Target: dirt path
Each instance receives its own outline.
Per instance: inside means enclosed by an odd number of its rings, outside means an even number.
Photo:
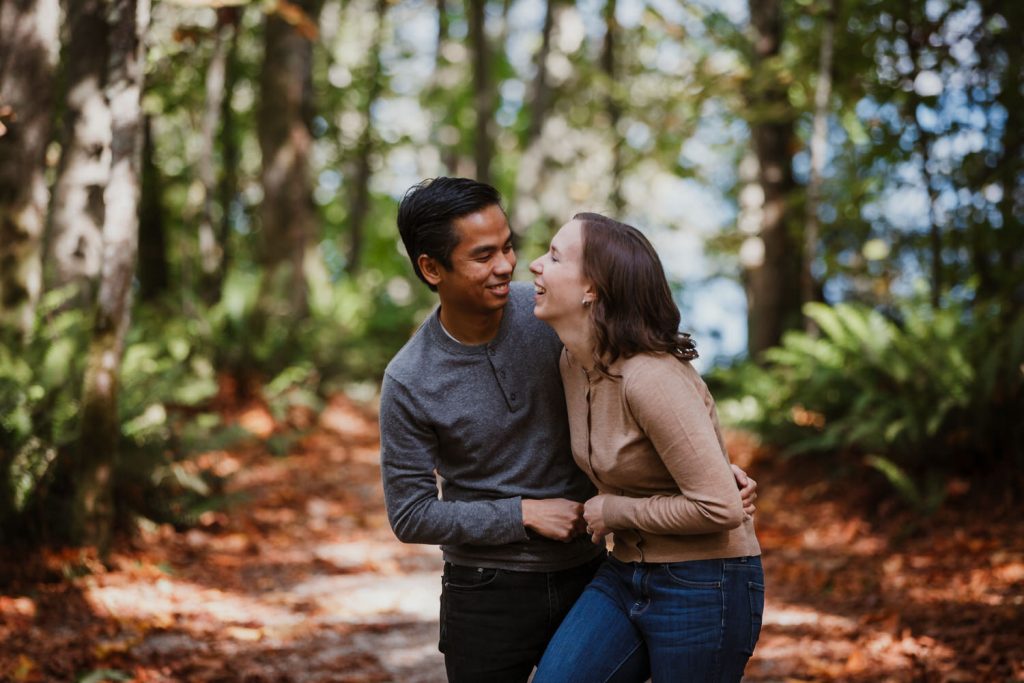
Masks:
[[[114,555],[111,570],[80,551],[50,555],[44,563],[47,574],[0,591],[0,681],[263,681],[432,683],[444,681],[443,665],[436,646],[440,556],[436,548],[402,545],[393,538],[384,515],[379,476],[376,426],[372,417],[339,396],[321,416],[317,429],[286,457],[274,458],[258,447],[206,454],[200,464],[231,475],[231,491],[242,499],[229,513],[205,513],[198,528],[180,534],[167,527],[153,528]],[[761,483],[759,527],[769,582],[765,627],[747,678],[754,681],[835,680],[864,681],[1024,681],[1024,528],[1012,509],[974,515],[952,510],[912,537],[893,541],[899,518],[880,530],[852,512],[866,504],[856,491],[824,483],[807,472],[755,463],[750,466]],[[258,434],[271,428],[268,415],[253,409],[240,420]]]

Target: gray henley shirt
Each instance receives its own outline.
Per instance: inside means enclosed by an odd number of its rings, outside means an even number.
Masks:
[[[604,551],[583,535],[566,544],[539,536],[522,526],[521,499],[565,498],[583,502],[597,492],[572,460],[564,395],[558,366],[561,344],[552,330],[533,316],[532,287],[524,283],[513,283],[497,336],[487,344],[472,346],[460,344],[446,334],[435,311],[388,365],[382,385],[380,414],[382,475],[389,521],[402,542],[441,544],[445,560],[460,565],[502,568],[523,571],[553,571],[580,565]],[[435,469],[441,478],[441,496],[438,492]]]

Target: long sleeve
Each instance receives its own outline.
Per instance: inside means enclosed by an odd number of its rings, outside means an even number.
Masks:
[[[414,399],[405,387],[386,375],[382,386],[380,411],[382,476],[388,517],[395,534],[401,541],[409,543],[444,544],[501,545],[528,539],[522,520],[520,497],[476,501],[445,501],[439,499],[435,469],[443,457],[442,448],[434,431],[418,410]]]
[[[610,496],[605,502],[604,517],[612,529],[635,529],[652,533],[678,535],[720,532],[740,526],[744,517],[740,496],[707,405],[683,372],[667,372],[652,363],[642,365],[626,379],[623,388],[626,404],[636,423],[649,440],[679,488],[679,494],[642,497]]]

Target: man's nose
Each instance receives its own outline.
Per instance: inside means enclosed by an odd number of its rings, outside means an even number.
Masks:
[[[501,253],[494,270],[501,273],[511,272],[514,270],[516,259],[514,252],[507,254]]]

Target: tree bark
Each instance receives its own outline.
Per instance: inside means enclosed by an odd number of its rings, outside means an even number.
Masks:
[[[53,274],[55,287],[75,283],[82,305],[90,305],[94,298],[96,280],[101,267],[104,217],[103,193],[109,178],[111,158],[111,114],[104,90],[107,76],[108,32],[105,4],[102,0],[73,0],[68,3],[70,34],[67,50],[67,105],[65,138],[60,168],[54,190],[55,195],[49,252],[54,266]]]
[[[218,11],[223,12],[231,12],[234,29],[231,35],[226,62],[225,95],[222,102],[220,141],[222,156],[222,167],[218,185],[218,191],[221,208],[221,218],[218,239],[221,250],[220,266],[215,276],[213,287],[218,301],[222,292],[223,284],[231,258],[231,232],[234,224],[232,213],[238,194],[238,166],[240,158],[236,118],[232,102],[238,78],[238,27],[241,26],[243,7],[226,7]]]
[[[45,152],[50,139],[55,68],[59,51],[58,34],[59,8],[57,0],[4,0],[0,5],[0,331],[8,330],[23,338],[30,334],[34,323],[35,307],[42,290],[42,261],[41,254],[48,198],[45,176]]]
[[[537,212],[532,203],[532,197],[543,181],[545,154],[541,142],[541,135],[553,99],[553,95],[548,78],[547,62],[551,49],[551,38],[554,28],[556,15],[555,8],[556,0],[545,0],[545,15],[541,37],[541,44],[534,59],[536,72],[532,83],[529,101],[530,117],[523,143],[524,152],[521,156],[516,176],[515,194],[512,206],[512,229],[522,234],[527,232],[531,224],[537,217]],[[529,210],[523,208],[526,203],[532,204]]]
[[[820,230],[819,212],[823,179],[823,172],[828,146],[828,122],[832,83],[832,68],[834,49],[834,35],[838,9],[838,0],[826,0],[827,4],[822,28],[817,86],[815,93],[815,108],[811,144],[811,162],[810,177],[807,190],[805,238],[801,285],[801,298],[804,303],[818,300],[818,287],[812,271],[818,249]],[[808,317],[804,322],[808,331],[814,331],[815,325]]]
[[[347,252],[347,270],[351,275],[359,271],[363,248],[365,225],[370,209],[370,198],[369,185],[372,174],[371,159],[375,146],[373,130],[372,111],[382,89],[382,71],[380,54],[382,47],[387,6],[387,0],[376,0],[376,28],[373,49],[368,77],[369,85],[363,109],[364,126],[357,144],[355,168],[351,198],[351,209],[349,215],[349,246]]]
[[[476,119],[474,145],[474,156],[477,181],[491,184],[491,165],[494,153],[493,124],[495,101],[491,74],[490,51],[486,34],[485,15],[486,0],[467,0],[469,19],[469,35],[472,52],[472,66],[474,97],[476,112]]]
[[[217,132],[220,124],[225,94],[227,62],[232,26],[224,21],[225,14],[218,12],[218,19],[213,38],[213,47],[205,78],[205,93],[200,135],[202,140],[200,156],[197,162],[199,179],[204,193],[198,228],[198,243],[200,267],[200,287],[203,298],[208,304],[217,299],[214,289],[216,277],[222,258],[222,249],[217,237],[215,225],[219,224],[215,215],[217,207],[217,170],[215,158]]]
[[[304,316],[308,310],[307,289],[303,265],[307,246],[313,235],[315,221],[310,164],[313,140],[310,129],[311,107],[312,42],[300,30],[300,26],[287,21],[279,12],[267,16],[265,28],[265,51],[261,77],[261,92],[258,116],[258,134],[262,155],[261,179],[263,188],[262,219],[264,280],[261,302],[262,315],[292,320]],[[309,21],[315,21],[319,8],[319,4],[307,0],[292,6],[301,10]]]
[[[1020,39],[1024,26],[1024,7],[1015,3],[1007,6],[998,3],[988,12],[999,13],[1009,24],[1009,28],[1001,34],[1006,63],[1001,80],[999,100],[1007,113],[1003,127],[1002,152],[999,159],[997,177],[1003,193],[997,205],[1002,224],[994,236],[995,249],[999,264],[997,295],[1004,299],[1005,320],[1010,320],[1017,313],[1024,310],[1024,279],[1020,275],[1024,265],[1024,226],[1021,221],[1024,214],[1024,196],[1021,179],[1024,174],[1024,94],[1020,85],[1024,80],[1024,45]]]
[[[800,283],[801,261],[798,249],[799,242],[791,236],[787,205],[795,186],[791,168],[793,124],[784,86],[774,77],[753,79],[764,84],[748,94],[752,147],[758,162],[758,182],[763,193],[759,238],[763,246],[763,257],[760,264],[748,267],[745,274],[748,303],[748,351],[753,358],[764,350],[779,343],[784,331],[798,327],[800,323]],[[783,35],[783,20],[780,0],[750,0],[749,5],[753,35],[753,65],[755,72],[771,69],[781,50]]]
[[[144,301],[153,301],[163,294],[169,285],[168,262],[163,206],[163,181],[154,157],[155,153],[151,119],[146,116],[143,127],[142,182],[140,214],[138,273],[140,299]]]
[[[621,185],[623,170],[622,147],[623,141],[617,130],[622,110],[617,98],[617,67],[616,50],[618,27],[616,16],[617,0],[607,0],[604,10],[605,32],[600,60],[607,84],[606,108],[608,116],[612,145],[612,184],[610,200],[617,213],[621,214],[624,208],[624,200],[621,193]]]
[[[107,549],[111,535],[114,515],[112,493],[113,473],[118,451],[120,428],[118,413],[119,370],[124,338],[130,320],[132,279],[135,271],[138,241],[142,125],[141,100],[144,66],[143,36],[149,21],[149,0],[110,0],[108,5],[109,45],[106,94],[112,116],[111,157],[110,177],[103,194],[105,209],[103,233],[103,254],[93,334],[89,349],[82,397],[81,428],[73,486],[71,527],[72,541]]]

